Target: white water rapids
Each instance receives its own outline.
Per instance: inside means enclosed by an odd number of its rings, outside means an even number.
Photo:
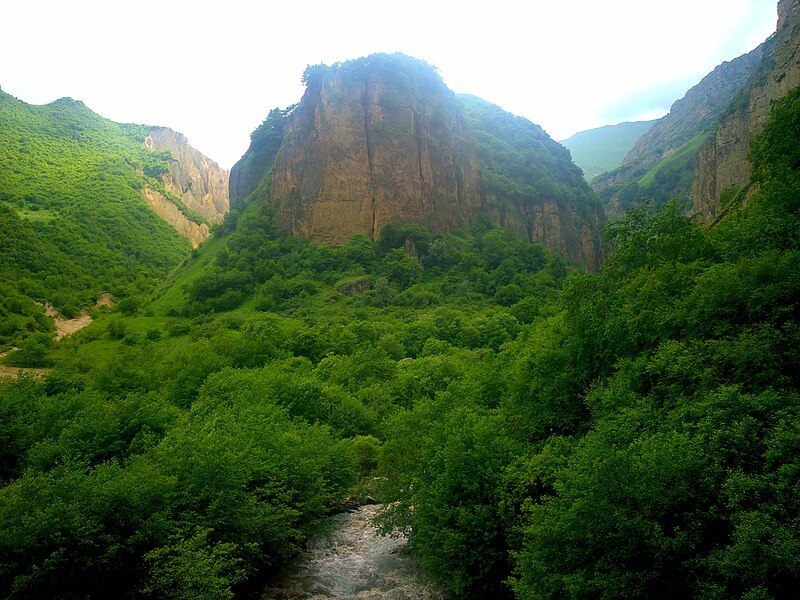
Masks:
[[[342,513],[331,517],[331,530],[309,542],[306,553],[296,559],[283,573],[266,587],[262,596],[263,600],[320,600],[334,598],[345,600],[440,600],[448,597],[440,588],[428,580],[416,565],[412,555],[402,551],[407,541],[402,535],[380,536],[372,521],[380,506],[363,506],[352,512]]]

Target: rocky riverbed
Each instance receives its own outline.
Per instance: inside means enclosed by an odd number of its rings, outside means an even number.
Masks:
[[[407,539],[401,535],[380,536],[372,521],[381,506],[371,505],[331,517],[330,529],[308,543],[306,553],[296,559],[280,577],[271,582],[264,590],[262,599],[287,600],[303,599],[318,600],[331,598],[361,600],[439,600],[449,597],[419,570],[412,556],[406,550]]]

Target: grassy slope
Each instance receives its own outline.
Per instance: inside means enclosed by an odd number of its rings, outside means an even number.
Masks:
[[[670,199],[676,197],[685,199],[690,196],[695,163],[700,146],[710,133],[706,131],[698,134],[676,150],[665,157],[645,171],[639,173],[623,183],[610,186],[600,193],[606,206],[606,211],[610,218],[620,218],[629,208],[640,205],[645,199],[650,199],[656,207],[661,207]]]
[[[44,106],[31,106],[0,91],[0,283],[7,293],[50,302],[68,316],[93,303],[101,292],[109,291],[119,298],[149,289],[188,253],[190,244],[149,209],[138,191],[145,186],[157,186],[156,177],[167,168],[164,154],[148,151],[142,144],[147,127],[114,123],[95,114],[80,102],[65,98]],[[22,306],[5,306],[4,318],[17,324],[0,333],[0,345],[12,342],[27,330],[36,330]]]
[[[638,181],[639,185],[643,188],[650,188],[658,184],[660,173],[662,177],[670,173],[680,173],[680,179],[685,188],[686,183],[691,184],[691,175],[693,171],[694,162],[701,144],[708,137],[708,133],[701,133],[690,140],[675,151],[665,157],[645,173]]]

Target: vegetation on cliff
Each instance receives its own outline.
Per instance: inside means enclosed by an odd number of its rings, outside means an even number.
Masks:
[[[232,200],[235,205],[255,193],[261,202],[274,204],[276,225],[299,236],[341,246],[355,232],[376,239],[385,224],[399,221],[424,225],[436,233],[460,231],[486,218],[528,241],[537,241],[549,249],[596,270],[600,260],[599,234],[603,221],[601,206],[562,146],[556,143],[538,126],[473,96],[455,96],[431,65],[401,54],[377,54],[339,64],[309,66],[302,77],[307,89],[299,105],[283,111],[275,109],[253,135],[250,148],[232,171]]]
[[[589,187],[580,177],[580,171],[573,163],[568,150],[553,140],[538,126],[524,118],[515,116],[492,104],[475,96],[459,95],[464,115],[470,127],[473,142],[480,161],[486,191],[503,202],[521,209],[547,199],[554,199],[571,207],[585,208],[597,206],[597,199]]]
[[[152,152],[142,146],[148,128],[137,125],[121,125],[101,118],[80,103],[66,98],[44,106],[30,106],[0,91],[0,284],[6,289],[0,309],[3,313],[0,346],[17,343],[30,331],[48,331],[43,309],[30,301],[47,301],[68,317],[93,304],[103,291],[122,297],[146,291],[180,261],[189,250],[188,243],[150,210],[138,192],[145,186],[164,187],[156,179],[168,169],[169,154]]]
[[[705,131],[678,148],[646,170],[619,183],[604,188],[599,194],[605,203],[609,217],[614,216],[619,217],[629,209],[640,205],[647,201],[651,202],[655,207],[660,207],[673,198],[678,197],[685,201],[690,199],[694,174],[699,150],[703,143],[711,135],[711,131]]]

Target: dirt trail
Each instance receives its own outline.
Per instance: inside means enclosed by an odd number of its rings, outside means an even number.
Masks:
[[[51,304],[44,302],[45,314],[54,320],[56,331],[55,339],[58,341],[90,325],[93,321],[92,317],[84,310],[80,316],[72,319],[63,319]],[[46,376],[51,370],[44,368],[33,368],[13,367],[0,365],[0,377],[16,377],[22,374],[37,376]],[[105,306],[113,306],[113,300],[111,294],[103,292],[95,304],[95,309]],[[0,353],[0,361],[6,356],[8,352]]]
[[[17,377],[21,374],[25,374],[35,376],[43,376],[49,374],[49,369],[44,369],[12,367],[0,365],[0,378],[5,377]],[[9,353],[6,352],[0,352],[0,361]]]
[[[85,311],[78,317],[71,319],[63,319],[51,304],[45,302],[44,306],[46,311],[45,315],[53,319],[56,329],[56,341],[60,340],[91,324],[92,318]]]
[[[90,325],[94,321],[84,308],[80,316],[72,319],[64,319],[59,314],[49,303],[45,303],[46,316],[53,318],[56,329],[56,341],[60,340]],[[102,293],[94,305],[95,311],[101,307],[108,307],[113,306],[113,299],[110,293]]]
[[[283,575],[270,583],[264,590],[261,600],[322,600],[333,598],[344,600],[440,600],[448,597],[420,571],[411,555],[403,551],[408,539],[401,536],[380,536],[371,520],[381,507],[372,505],[331,517],[331,531],[309,542],[307,552],[290,565]]]

